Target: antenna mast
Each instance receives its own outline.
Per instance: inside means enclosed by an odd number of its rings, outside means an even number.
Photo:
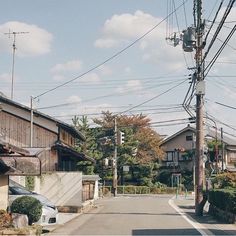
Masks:
[[[25,34],[30,32],[14,32],[16,31],[10,32],[10,29],[8,33],[4,33],[4,34],[9,36],[9,39],[12,34],[13,36],[13,45],[12,43],[13,51],[12,66],[11,81],[11,98],[13,101],[13,95],[14,79],[14,75],[15,59],[15,52],[17,48],[16,47],[16,35],[19,34]]]

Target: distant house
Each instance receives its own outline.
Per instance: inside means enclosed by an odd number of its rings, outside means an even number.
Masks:
[[[162,161],[162,166],[172,170],[172,172],[181,172],[181,171],[186,169],[190,171],[194,170],[193,169],[194,163],[194,157],[193,153],[195,146],[194,140],[195,130],[193,127],[188,126],[171,136],[164,139],[161,145],[161,148],[165,151],[165,155]]]
[[[188,126],[169,137],[163,140],[161,147],[165,152],[165,156],[162,161],[162,167],[169,169],[174,173],[180,173],[185,170],[193,171],[194,164],[195,146],[195,135],[196,131],[194,127]],[[218,154],[216,158],[211,165],[212,167],[216,167],[216,160],[217,158],[218,164],[218,168],[222,170],[222,164],[224,170],[231,171],[235,171],[236,159],[236,140],[231,139],[225,135],[223,139],[224,149],[222,156],[222,149],[218,150]],[[220,140],[220,136],[219,132],[213,131],[208,129],[205,135],[205,142],[210,139],[214,139],[217,137],[218,140]],[[209,156],[204,156],[205,161],[209,161]],[[223,155],[223,161],[221,160]],[[207,145],[204,146],[207,147]]]
[[[76,151],[75,148],[76,140],[85,141],[83,134],[78,131],[73,127],[63,122],[42,113],[36,110],[33,111],[33,116],[31,116],[31,109],[28,107],[0,95],[0,137],[4,142],[19,148],[25,149],[31,147],[31,148],[43,148],[44,152],[40,154],[41,168],[41,173],[45,173],[55,171],[76,171],[76,162],[84,160],[94,162],[94,159]],[[31,146],[31,134],[32,136],[32,147]]]

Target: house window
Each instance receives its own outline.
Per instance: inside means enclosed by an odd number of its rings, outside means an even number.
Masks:
[[[187,135],[186,137],[186,141],[193,141],[193,136],[191,135]]]
[[[167,155],[167,161],[173,161],[173,152],[168,152],[166,153]]]

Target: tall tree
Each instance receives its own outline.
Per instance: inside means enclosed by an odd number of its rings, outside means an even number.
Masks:
[[[72,120],[72,122],[74,126],[78,131],[82,132],[85,137],[85,141],[83,142],[77,142],[76,147],[77,151],[81,152],[88,156],[93,158],[96,160],[100,158],[101,154],[98,149],[98,145],[96,141],[96,138],[93,132],[89,126],[88,120],[87,116],[82,116],[80,119],[78,116],[74,116]],[[91,162],[87,161],[81,161],[77,163],[77,165],[79,170],[83,171],[84,174],[93,174],[94,172],[94,166]]]
[[[102,117],[94,119],[93,121],[104,128],[104,130],[109,130],[114,129],[114,122],[115,116],[117,121],[117,129],[125,133],[125,140],[124,144],[118,147],[118,168],[119,176],[123,176],[123,166],[128,164],[131,168],[132,176],[131,178],[141,183],[146,182],[150,182],[152,178],[153,168],[158,161],[163,157],[164,153],[160,147],[161,138],[150,126],[150,119],[142,114],[138,115],[129,116],[125,115],[114,115],[108,111],[106,112],[102,112]],[[105,157],[109,156],[113,156],[114,152],[114,142],[110,144],[108,149],[103,153]],[[148,181],[142,181],[143,178],[148,178]]]
[[[163,157],[164,153],[160,147],[161,138],[150,126],[150,119],[142,114],[138,115],[126,116],[128,115],[122,115],[116,116],[109,112],[102,112],[103,117],[94,119],[94,123],[98,124],[105,128],[114,128],[114,122],[115,116],[117,120],[117,128],[125,133],[125,143],[120,151],[122,152],[121,154],[125,152],[126,156],[129,155],[132,160],[135,152],[135,162],[144,164],[146,163],[150,163],[150,161],[156,162]]]

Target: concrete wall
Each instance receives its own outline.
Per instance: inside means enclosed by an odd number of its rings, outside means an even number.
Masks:
[[[57,206],[82,206],[82,173],[80,172],[54,172],[56,173],[48,174],[44,174],[40,177],[35,177],[35,192],[39,193],[45,196]]]
[[[8,176],[6,175],[7,176],[3,175],[0,175],[0,209],[6,210],[8,205]]]
[[[99,197],[99,189],[98,180],[95,181],[94,192],[94,198],[96,201]]]

